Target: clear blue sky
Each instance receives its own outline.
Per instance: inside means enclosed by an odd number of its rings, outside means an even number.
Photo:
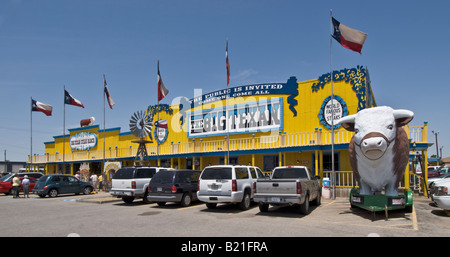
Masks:
[[[443,146],[444,157],[450,155],[450,143],[448,108],[450,88],[450,52],[449,48],[450,1],[368,1],[228,0],[224,1],[214,0],[126,0],[2,0],[0,4],[0,139],[0,157],[3,161],[3,150],[7,149],[7,160],[24,161],[30,153],[30,98],[53,105],[53,116],[47,117],[43,113],[33,112],[33,153],[44,154],[44,142],[53,141],[53,136],[63,134],[63,85],[76,98],[82,101],[86,108],[66,105],[66,129],[79,127],[79,120],[94,116],[97,124],[103,125],[103,74],[105,74],[111,94],[116,103],[113,110],[106,109],[106,128],[121,127],[122,132],[129,131],[128,122],[131,114],[156,103],[157,62],[159,58],[162,78],[170,93],[162,102],[169,104],[178,96],[193,97],[195,88],[207,93],[226,87],[225,42],[228,37],[231,68],[231,87],[255,83],[284,82],[291,76],[296,76],[299,81],[314,79],[330,71],[330,8],[337,20],[350,27],[369,33],[361,55],[346,49],[333,40],[333,66],[335,70],[363,65],[368,67],[377,104],[413,110],[416,115],[411,125],[422,125],[425,120],[429,122],[429,142],[435,142],[431,130],[439,131],[439,146]],[[429,152],[430,156],[436,152],[433,145]]]

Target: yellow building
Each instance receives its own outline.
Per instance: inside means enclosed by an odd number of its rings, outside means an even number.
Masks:
[[[180,104],[172,105],[148,106],[145,112],[152,132],[143,139],[152,142],[145,144],[150,165],[168,166],[178,168],[201,169],[209,165],[227,163],[229,157],[230,164],[250,164],[258,166],[264,171],[269,171],[279,165],[305,165],[323,177],[326,172],[331,170],[331,156],[332,144],[331,127],[332,121],[366,108],[376,106],[366,67],[357,67],[333,72],[333,84],[334,100],[331,102],[330,72],[315,79],[298,82],[296,77],[289,77],[286,82],[246,85],[215,91],[190,99],[181,99]],[[73,174],[78,171],[100,173],[113,171],[122,166],[129,166],[134,164],[139,144],[132,141],[140,140],[129,129],[113,128],[102,130],[97,124],[93,126],[69,129],[69,135],[54,136],[54,141],[45,142],[45,155],[33,155],[33,165],[45,166],[47,173],[63,172]],[[335,170],[339,172],[338,178],[340,185],[347,186],[353,183],[347,148],[353,134],[335,124],[334,148],[335,152]],[[414,142],[415,149],[426,152],[426,122],[423,126],[413,127],[408,126],[406,130]],[[130,120],[130,116],[122,119]]]

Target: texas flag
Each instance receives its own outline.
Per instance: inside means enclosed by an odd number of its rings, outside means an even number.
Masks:
[[[115,104],[115,103],[112,98],[110,94],[107,86],[106,80],[104,77],[104,92],[106,96],[106,98],[110,107],[111,110],[112,108]]]
[[[162,119],[164,120],[159,120],[154,123],[155,127],[160,128],[166,129],[168,128],[167,119]]]
[[[169,92],[169,91],[165,86],[162,80],[159,69],[159,59],[158,61],[158,71],[157,76],[158,82],[157,80],[158,92],[158,101],[161,101]]]
[[[66,104],[78,106],[84,108],[84,106],[81,101],[78,100],[73,97],[65,90],[65,98],[64,103]]]
[[[349,27],[341,23],[334,18],[332,16],[332,20],[334,31],[332,37],[338,41],[342,46],[346,48],[354,51],[360,53],[367,36],[367,34]]]
[[[38,101],[32,99],[32,111],[38,111],[43,113],[47,115],[47,116],[51,116],[52,114],[52,106],[48,104],[42,103]]]

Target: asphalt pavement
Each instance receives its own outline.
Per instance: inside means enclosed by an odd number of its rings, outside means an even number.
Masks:
[[[10,196],[0,196],[0,220],[0,236],[8,236],[65,237],[69,236],[90,237],[191,237],[272,237],[441,237],[448,237],[450,229],[450,219],[443,210],[435,206],[429,198],[422,196],[414,196],[414,207],[411,213],[400,211],[390,211],[387,218],[384,212],[373,213],[359,208],[351,208],[347,198],[323,199],[321,206],[313,206],[310,215],[301,215],[296,208],[286,208],[270,207],[268,212],[262,213],[254,203],[248,211],[242,211],[231,204],[220,204],[213,210],[206,208],[205,204],[198,202],[188,207],[170,203],[162,207],[154,203],[146,204],[137,199],[131,204],[126,204],[119,199],[111,196],[105,191],[90,195],[69,195],[52,198],[40,198],[33,195],[29,198],[14,199]]]

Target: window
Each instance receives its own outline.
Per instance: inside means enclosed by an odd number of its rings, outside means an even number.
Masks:
[[[43,183],[47,180],[49,176],[47,175],[43,175],[45,176],[40,177],[38,181],[38,182]]]
[[[268,155],[263,157],[263,169],[266,171],[271,171],[276,167],[279,165],[279,156],[277,155]]]
[[[258,168],[256,168],[257,173],[259,178],[264,178],[265,176],[263,172]]]
[[[328,171],[332,171],[332,156],[330,152],[324,152],[323,155],[323,169],[325,172]],[[340,169],[340,160],[339,156],[340,156],[339,152],[335,152],[334,162],[335,171],[341,170]],[[315,158],[319,158],[313,154],[312,155],[312,168],[311,172],[314,174],[318,173],[318,171],[316,171],[315,162]]]
[[[324,153],[323,156],[323,167],[324,171],[331,171],[332,169],[332,157],[331,153]],[[335,171],[338,171],[339,169],[339,161],[340,163],[339,155],[340,154],[336,153],[334,155],[334,167]]]
[[[152,184],[156,183],[160,184],[167,183],[172,183],[173,179],[173,175],[174,175],[172,171],[162,170],[164,171],[160,171],[152,178],[151,182]]]
[[[225,179],[232,179],[231,168],[222,168],[219,167],[215,168],[206,168],[203,172],[201,176],[202,179],[206,180]]]
[[[198,180],[198,172],[186,171],[182,171],[178,173],[178,182],[181,183],[192,183],[190,182],[194,181]]]
[[[255,168],[251,167],[250,170],[252,178],[257,178],[257,174],[256,173]]]
[[[135,178],[152,178],[155,173],[156,173],[156,169],[152,168],[153,169],[142,168],[144,169],[137,169],[136,172]]]
[[[60,181],[60,177],[59,176],[55,176],[50,180],[53,182],[59,182]]]
[[[121,169],[120,169],[114,174],[113,179],[131,179],[133,178],[134,168],[123,168]]]
[[[230,155],[229,162],[228,164],[231,165],[238,165],[238,157],[231,157]],[[220,157],[219,162],[220,165],[224,165],[225,163],[225,159],[224,157]]]
[[[273,173],[272,178],[275,179],[285,179],[304,178],[308,178],[307,172],[306,169],[302,168],[280,168],[282,169],[277,169],[276,172]]]
[[[240,167],[236,167],[235,169],[236,173],[236,179],[248,179],[249,177],[248,169],[246,167],[244,168]]]

